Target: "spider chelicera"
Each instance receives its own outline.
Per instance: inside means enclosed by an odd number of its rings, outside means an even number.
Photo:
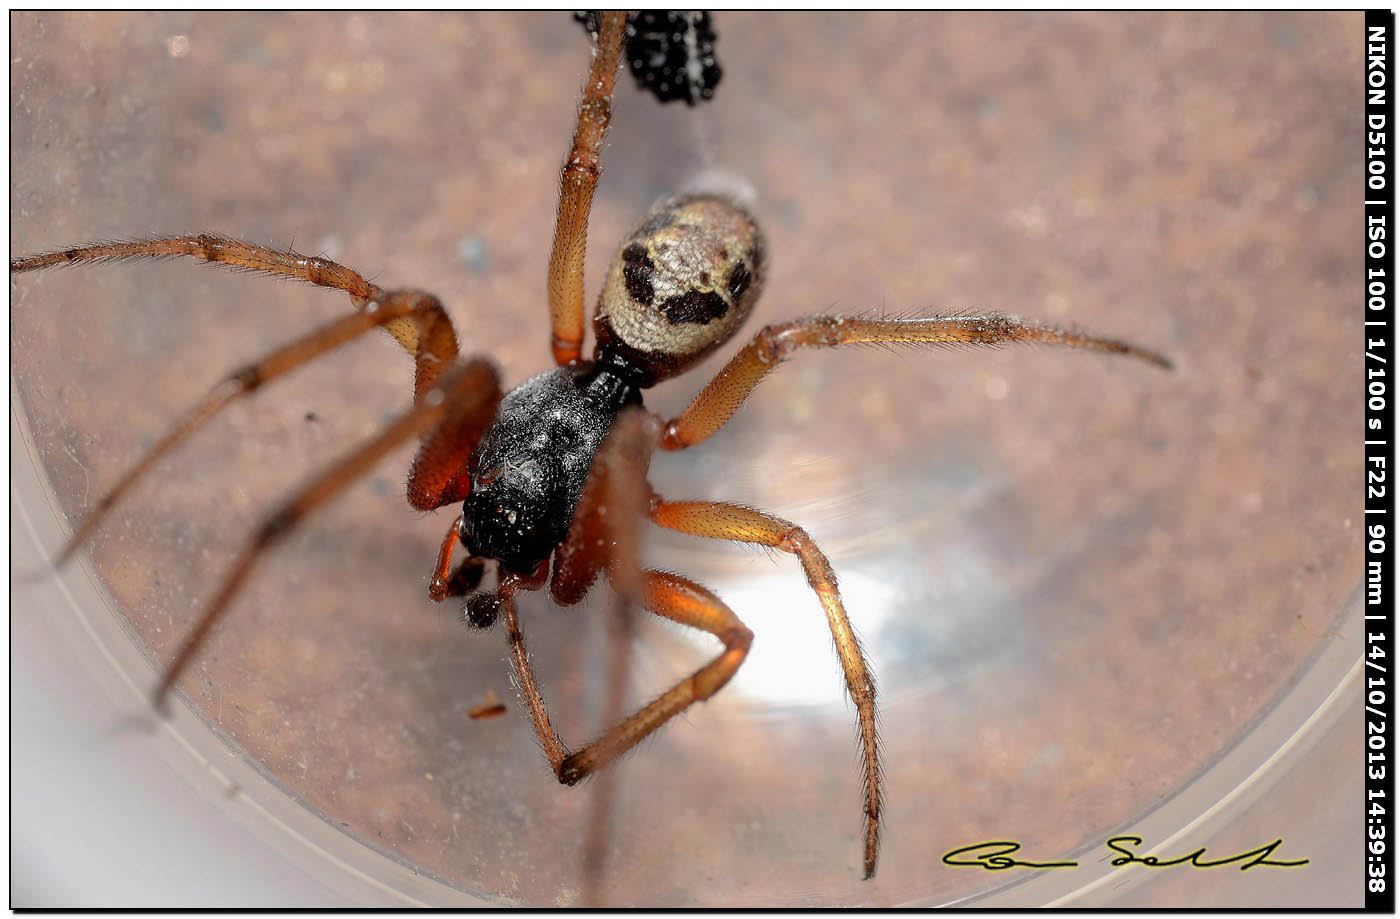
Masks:
[[[762,291],[766,257],[763,233],[746,209],[719,195],[668,198],[643,219],[617,251],[594,313],[595,351],[585,360],[583,273],[587,227],[621,52],[625,16],[611,12],[602,19],[562,180],[547,284],[555,366],[503,394],[498,374],[486,359],[460,359],[455,329],[437,297],[420,290],[384,290],[338,263],[207,234],[80,246],[11,260],[12,272],[107,260],[185,256],[332,288],[348,293],[356,310],[226,376],[122,477],[78,525],[58,561],[69,559],[123,494],[163,456],[235,399],[375,328],[386,330],[415,360],[414,407],[275,508],[261,523],[162,676],[154,696],[162,704],[262,555],[311,512],[347,488],[395,446],[416,436],[422,439],[409,476],[408,503],[421,511],[462,503],[462,511],[445,535],[428,589],[433,600],[465,595],[464,618],[479,629],[503,621],[520,690],[550,765],[561,782],[572,785],[611,762],[689,706],[718,692],[743,663],[754,635],[714,593],[681,575],[635,568],[635,527],[640,518],[690,535],[762,545],[795,555],[827,618],[857,717],[863,777],[863,876],[873,877],[878,856],[882,802],[874,681],[843,604],[831,564],[801,527],[756,509],[718,502],[669,500],[645,484],[653,450],[680,450],[702,443],[729,420],[765,376],[796,349],[865,343],[994,345],[1010,342],[1039,342],[1127,355],[1166,368],[1166,358],[1128,343],[994,314],[899,318],[812,316],[763,328],[677,416],[666,421],[642,408],[642,390],[687,370],[732,338],[747,319]],[[711,661],[577,751],[564,746],[554,728],[532,671],[514,602],[517,592],[544,588],[560,605],[576,604],[604,571],[621,594],[658,615],[715,635],[724,647]],[[494,588],[478,590],[488,567],[496,570]],[[467,557],[453,568],[452,555],[460,545]]]

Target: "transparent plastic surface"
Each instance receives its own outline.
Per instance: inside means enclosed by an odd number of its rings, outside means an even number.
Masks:
[[[804,353],[763,385],[730,427],[698,450],[657,458],[651,478],[663,495],[743,501],[802,523],[831,558],[880,683],[888,803],[880,875],[859,880],[860,804],[853,721],[821,614],[793,559],[652,533],[649,560],[713,587],[757,633],[753,653],[732,684],[620,763],[606,880],[608,902],[644,905],[795,905],[979,902],[1042,882],[941,864],[945,851],[987,839],[1015,839],[1040,859],[1065,859],[1156,813],[1257,736],[1289,697],[1334,642],[1360,642],[1340,618],[1358,583],[1361,533],[1355,429],[1360,253],[1356,246],[1359,15],[719,15],[715,18],[725,82],[700,112],[656,105],[622,78],[593,218],[587,287],[590,303],[616,241],[651,202],[709,168],[742,177],[770,239],[771,271],[754,326],[812,311],[998,309],[1132,339],[1172,355],[1176,372],[1050,349]],[[12,19],[12,253],[89,240],[205,230],[327,254],[390,286],[419,286],[444,298],[467,352],[490,353],[513,382],[547,362],[543,284],[556,190],[586,56],[583,32],[564,15],[16,14]],[[410,898],[576,904],[589,788],[561,788],[550,773],[511,686],[501,632],[471,633],[424,594],[435,550],[453,514],[416,515],[402,501],[407,447],[269,556],[182,685],[201,731],[332,831],[327,839],[395,876],[439,879]],[[171,261],[45,272],[12,281],[13,380],[58,515],[75,518],[221,374],[347,308],[343,296]],[[85,565],[155,678],[259,518],[278,497],[410,402],[410,366],[390,342],[369,339],[266,389],[197,436],[124,503],[92,542]],[[529,597],[522,613],[537,669],[566,742],[594,734],[607,660],[600,595],[566,612]],[[705,638],[648,621],[634,650],[637,698],[658,691],[714,653]],[[1353,862],[1318,859],[1297,873],[1326,905],[1359,904],[1360,842]],[[674,413],[723,359],[649,393],[650,407]],[[490,692],[509,703],[505,718],[467,717]],[[1334,899],[1339,863],[1357,880],[1355,901]],[[1331,817],[1317,793],[1290,827]],[[393,902],[329,884],[335,902]],[[1259,891],[1253,905],[1283,905],[1281,886]]]

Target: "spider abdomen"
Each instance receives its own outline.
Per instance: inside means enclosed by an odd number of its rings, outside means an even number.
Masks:
[[[765,250],[763,235],[753,218],[742,208],[726,198],[710,195],[694,195],[667,199],[653,209],[624,241],[611,265],[594,318],[598,361],[609,359],[635,369],[637,385],[644,387],[687,370],[736,333],[753,309],[763,286]]]
[[[639,400],[636,390],[621,383],[608,370],[585,363],[551,369],[529,378],[503,397],[496,419],[479,440],[471,460],[472,490],[463,507],[462,538],[474,556],[498,559],[507,571],[524,574],[534,570],[565,537],[595,455],[622,406]]]

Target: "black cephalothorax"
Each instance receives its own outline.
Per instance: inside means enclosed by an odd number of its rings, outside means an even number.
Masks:
[[[545,561],[564,538],[595,455],[619,410],[626,404],[640,404],[640,392],[606,366],[583,361],[575,365],[550,369],[525,381],[502,398],[495,423],[482,435],[471,460],[472,491],[464,504],[460,533],[464,547],[474,556],[498,560],[507,573],[528,574]]]

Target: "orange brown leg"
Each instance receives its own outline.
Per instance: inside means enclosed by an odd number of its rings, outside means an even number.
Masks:
[[[572,754],[560,741],[533,673],[513,601],[513,588],[501,591],[501,604],[517,682],[544,752],[561,783],[571,786],[611,763],[694,702],[706,700],[726,684],[746,658],[753,634],[723,602],[702,586],[678,575],[651,570],[638,572],[639,598],[644,607],[673,621],[713,633],[726,647],[715,659],[630,716],[619,721],[595,741]],[[608,773],[602,774],[592,805],[583,842],[583,887],[581,901],[584,906],[600,905],[603,880],[605,843],[611,811],[613,787]],[[607,697],[611,722],[620,708],[630,672],[631,605],[619,591],[613,633],[613,658]]]
[[[876,319],[834,316],[810,316],[763,328],[701,391],[680,415],[668,422],[660,445],[667,450],[682,449],[703,442],[731,418],[760,381],[797,348],[827,348],[860,343],[897,344],[955,344],[990,346],[1013,342],[1034,342],[1125,355],[1168,369],[1172,364],[1162,355],[1129,343],[996,314],[900,319]]]
[[[262,554],[286,537],[309,513],[332,499],[370,470],[373,465],[401,443],[438,425],[453,426],[463,417],[493,413],[499,397],[499,381],[495,369],[484,359],[473,359],[444,372],[438,386],[428,391],[418,403],[377,435],[356,448],[291,495],[263,520],[162,676],[154,695],[156,707],[163,707],[166,696],[224,613]]]
[[[452,328],[439,300],[430,295],[414,291],[380,292],[377,299],[366,303],[361,312],[333,321],[249,364],[230,373],[190,410],[107,491],[81,521],[56,559],[54,564],[63,564],[71,557],[122,496],[162,458],[236,399],[247,396],[264,385],[374,329],[398,323],[417,329]],[[451,353],[425,353],[420,360],[422,365],[433,367],[427,377],[431,383],[439,376],[438,366],[444,360],[449,363],[456,357],[454,339]],[[418,340],[426,345],[434,341],[434,334],[424,333]]]
[[[593,784],[592,795],[581,842],[581,905],[588,907],[603,905],[601,893],[605,884],[607,861],[607,844],[610,837],[613,806],[618,778],[614,770],[604,770]],[[608,678],[601,724],[605,728],[621,721],[631,683],[633,642],[636,634],[636,614],[633,595],[617,589],[613,595],[608,637],[610,649],[608,664]],[[642,575],[640,568],[633,566],[632,591],[638,590]]]
[[[570,786],[609,763],[694,702],[708,698],[728,681],[747,653],[753,635],[724,603],[703,587],[675,574],[639,569],[637,525],[650,504],[645,475],[659,433],[660,419],[636,408],[622,413],[597,455],[582,494],[569,535],[557,552],[551,592],[562,603],[578,602],[601,570],[606,570],[620,599],[624,637],[627,607],[634,600],[656,614],[716,635],[726,648],[706,666],[630,716],[616,723],[594,742],[571,754],[556,733],[531,668],[513,601],[515,582],[508,578],[499,593],[518,682],[546,756],[561,782]]]
[[[721,600],[701,585],[675,574],[650,570],[641,573],[641,604],[647,609],[670,620],[713,634],[723,642],[724,650],[713,660],[576,752],[569,752],[558,737],[533,674],[511,593],[503,594],[501,607],[517,678],[535,728],[551,765],[562,784],[572,785],[613,761],[694,702],[706,700],[726,684],[746,657],[753,634]]]
[[[354,270],[319,256],[308,256],[289,250],[280,250],[206,233],[128,241],[96,243],[10,260],[12,274],[61,265],[97,264],[106,262],[186,256],[222,266],[308,282],[315,285],[347,292],[357,310],[364,311],[371,302],[383,302],[387,294]],[[435,321],[404,318],[385,324],[387,330],[416,361],[418,372],[414,391],[418,397],[431,388],[437,376],[457,357],[457,342],[449,320],[439,307]]]
[[[620,60],[626,16],[625,12],[605,12],[602,17],[597,45],[579,106],[577,124],[570,152],[561,172],[561,186],[554,238],[548,273],[548,299],[552,330],[551,348],[556,362],[562,366],[580,357],[584,328],[584,267],[588,222],[594,193],[601,170],[601,147],[610,123],[613,90]]]
[[[459,410],[455,406],[442,422],[425,435],[410,469],[407,490],[408,503],[417,510],[433,510],[465,499],[471,488],[469,460],[475,445],[495,417],[502,393],[496,382],[472,407]]]
[[[742,506],[713,502],[674,502],[653,498],[650,519],[662,527],[701,537],[759,544],[790,553],[798,557],[808,581],[825,611],[850,695],[857,709],[862,765],[865,824],[864,872],[867,879],[874,875],[878,854],[882,790],[876,718],[875,685],[859,642],[849,622],[830,563],[804,530],[778,517]]]
[[[633,603],[639,598],[639,527],[648,507],[650,491],[645,479],[659,435],[661,419],[636,407],[622,411],[596,456],[580,496],[568,534],[555,552],[550,591],[555,602],[566,607],[578,603],[605,568],[617,593]]]
[[[634,606],[641,598],[642,575],[639,558],[639,533],[650,496],[645,477],[659,434],[661,420],[637,407],[622,411],[595,458],[576,507],[569,532],[555,553],[550,592],[559,606],[571,606],[580,600],[605,568],[614,587],[609,632],[610,657],[602,723],[605,728],[621,721],[631,676],[631,651],[636,619]],[[606,845],[609,833],[616,776],[607,770],[596,781],[582,840],[581,905],[599,905],[605,877]]]

